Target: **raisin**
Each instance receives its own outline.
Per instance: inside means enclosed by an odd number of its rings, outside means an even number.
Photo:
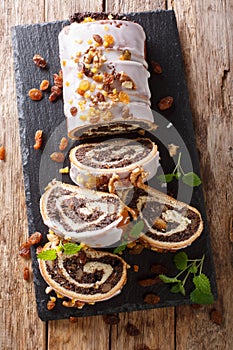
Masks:
[[[37,89],[33,88],[34,89],[29,90],[28,94],[31,99],[31,100],[36,101],[37,101],[41,100],[43,96],[41,91]]]
[[[103,44],[103,40],[101,36],[97,34],[94,34],[93,36],[94,42],[95,40],[98,44],[102,45]]]
[[[67,147],[69,142],[67,138],[63,137],[62,138],[59,145],[59,150],[64,151]]]
[[[146,287],[161,283],[162,283],[161,279],[158,277],[154,277],[156,278],[151,278],[145,279],[138,281],[138,284],[143,287]]]
[[[28,243],[32,245],[36,244],[40,242],[42,238],[42,234],[40,232],[36,232],[34,233],[29,237],[28,242]]]
[[[103,319],[106,324],[113,325],[118,324],[120,321],[119,315],[116,313],[111,314],[105,315],[104,314]]]
[[[63,153],[59,152],[55,152],[51,154],[50,157],[52,160],[58,163],[64,162],[65,157]]]
[[[75,116],[77,114],[78,110],[75,106],[74,106],[70,108],[70,112],[72,116]]]
[[[150,268],[151,272],[155,274],[166,274],[168,271],[167,267],[164,266],[159,264],[152,264]]]
[[[140,331],[136,326],[129,322],[128,322],[125,328],[128,335],[132,336],[136,336],[140,335],[141,332]]]
[[[152,294],[147,294],[144,299],[144,302],[148,303],[146,304],[150,304],[154,305],[158,303],[159,303],[160,299],[160,297],[156,295],[151,293]]]
[[[158,104],[159,109],[162,110],[166,110],[170,108],[171,108],[172,104],[173,106],[173,101],[174,101],[173,97],[169,96],[166,97],[163,98],[163,100],[162,98]]]
[[[52,92],[49,97],[49,101],[52,102],[56,101],[59,95],[55,92]]]
[[[40,90],[43,91],[47,90],[49,86],[49,81],[47,80],[42,80],[42,81],[40,85]]]
[[[23,279],[27,281],[29,280],[29,268],[28,267],[24,267],[23,275]]]
[[[77,317],[72,317],[72,315],[69,319],[70,322],[73,323],[77,323],[79,318]]]
[[[47,308],[49,311],[53,309],[55,306],[55,302],[54,302],[50,300],[49,300],[47,304]]]
[[[42,137],[43,133],[42,130],[37,130],[35,134],[35,140],[34,149],[40,149],[42,145],[42,140],[43,142]]]
[[[5,159],[5,147],[4,146],[0,146],[0,161],[4,161]]]
[[[222,315],[218,310],[214,309],[211,312],[210,316],[212,321],[213,322],[218,325],[221,325],[222,323]]]
[[[153,69],[154,73],[157,74],[162,74],[162,69],[159,63],[154,61],[151,62]]]
[[[46,61],[41,55],[37,54],[35,54],[33,58],[33,60],[37,67],[44,68],[45,68],[47,63],[46,62]]]
[[[25,242],[20,246],[19,251],[19,255],[24,258],[27,259],[31,258],[30,257],[30,248],[31,244],[29,242]]]

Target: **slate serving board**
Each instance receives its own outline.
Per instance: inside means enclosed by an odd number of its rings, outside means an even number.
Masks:
[[[18,26],[12,28],[12,38],[14,53],[15,73],[20,135],[28,220],[29,234],[39,231],[44,233],[43,242],[46,242],[47,227],[43,224],[39,209],[39,201],[42,189],[53,177],[59,178],[58,170],[61,166],[52,162],[48,163],[44,173],[41,164],[54,151],[58,150],[59,139],[66,134],[65,119],[63,112],[63,103],[61,99],[54,103],[49,102],[47,92],[41,102],[31,101],[27,95],[29,90],[34,87],[38,88],[40,83],[44,78],[53,83],[53,74],[60,70],[58,47],[58,34],[67,21]],[[185,144],[180,146],[181,152],[186,146],[189,153],[194,172],[199,173],[199,167],[188,94],[185,78],[179,37],[177,29],[175,16],[173,11],[158,11],[154,12],[130,13],[129,17],[142,25],[146,33],[147,59],[150,71],[152,68],[150,63],[153,59],[161,64],[163,71],[162,75],[151,74],[150,83],[152,108],[157,111],[158,100],[169,95],[174,97],[174,105],[170,110],[162,113],[165,119],[155,117],[155,122],[159,125],[158,134],[154,133],[151,137],[157,139],[162,160],[162,168],[165,173],[171,171],[174,166],[173,160],[168,158],[168,153],[164,144],[175,142],[169,135],[168,123],[171,121],[178,131]],[[62,307],[60,301],[56,302],[56,306],[52,311],[48,311],[46,306],[50,296],[45,294],[46,284],[39,273],[35,249],[32,249],[32,261],[37,305],[39,317],[45,321],[66,318],[73,316],[88,316],[161,307],[173,306],[190,303],[189,294],[193,287],[190,283],[186,296],[170,293],[168,285],[161,284],[148,287],[140,287],[137,281],[141,279],[151,277],[150,266],[156,263],[168,267],[170,276],[174,273],[173,253],[156,253],[146,249],[139,255],[130,255],[126,250],[122,256],[131,266],[138,265],[140,271],[136,273],[131,268],[128,272],[128,281],[121,294],[109,300],[92,305],[85,305],[82,310]],[[193,190],[190,203],[201,211],[205,225],[204,233],[189,247],[185,250],[191,258],[200,258],[205,254],[204,270],[210,279],[213,295],[217,297],[216,283],[202,190],[200,186]],[[33,148],[35,131],[42,128],[44,135],[44,145],[42,150],[35,151]],[[46,69],[38,69],[32,61],[33,57],[37,52],[47,59],[48,65]],[[147,293],[154,293],[160,296],[161,301],[155,305],[146,304],[143,299]],[[180,195],[179,199],[185,200],[187,188],[181,186],[178,191]],[[168,185],[168,191],[176,197],[177,191],[176,186]],[[61,181],[70,182],[68,175],[64,175]],[[73,146],[72,141],[68,147]],[[67,158],[64,165],[68,164]]]

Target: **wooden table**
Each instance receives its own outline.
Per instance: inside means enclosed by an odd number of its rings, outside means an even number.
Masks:
[[[1,236],[0,245],[1,249],[0,326],[0,346],[1,350],[14,349],[22,350],[41,349],[77,349],[81,350],[150,349],[156,350],[207,349],[232,349],[233,337],[233,285],[232,281],[233,271],[233,184],[232,179],[233,167],[232,78],[233,49],[232,42],[233,8],[231,0],[165,0],[105,0],[88,1],[68,0],[3,0],[1,4],[0,23],[1,44],[0,59],[1,102],[0,107],[0,143],[6,147],[6,161],[0,163],[0,174],[1,213],[0,224]],[[216,270],[219,298],[213,305],[195,309],[190,306],[120,314],[120,324],[113,326],[106,325],[101,317],[84,318],[73,324],[67,320],[44,323],[37,316],[33,284],[23,280],[23,270],[26,265],[30,267],[30,261],[26,262],[18,256],[18,246],[27,239],[27,223],[19,139],[10,27],[17,24],[35,23],[68,18],[74,11],[108,11],[121,12],[155,10],[156,9],[175,9],[183,52],[198,149],[199,153],[206,205]],[[125,325],[129,320],[141,330],[141,335],[136,337],[126,336]],[[223,317],[220,326],[211,320],[210,313],[215,307]]]

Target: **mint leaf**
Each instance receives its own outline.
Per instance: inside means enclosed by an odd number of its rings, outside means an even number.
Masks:
[[[119,246],[116,248],[115,248],[113,252],[114,254],[118,254],[119,252],[124,251],[127,245],[128,244],[124,244],[120,246]]]
[[[130,232],[130,236],[132,236],[138,238],[139,236],[142,232],[144,226],[144,222],[142,221],[138,221],[133,227]]]
[[[50,250],[45,250],[41,252],[37,255],[38,258],[42,260],[55,260],[57,257],[57,251],[54,249],[48,249]]]
[[[192,172],[191,172],[184,174],[182,178],[183,183],[184,183],[189,186],[193,187],[198,186],[202,183],[201,180],[198,175]]]
[[[65,243],[63,246],[64,250],[64,254],[69,255],[75,254],[81,250],[82,246],[81,244],[79,245],[72,243]]]
[[[185,296],[185,289],[182,283],[178,282],[180,283],[175,284],[170,290],[172,293],[180,293]]]
[[[159,277],[164,283],[177,283],[182,281],[178,280],[176,277],[169,277],[163,274],[160,274]]]
[[[201,293],[209,295],[213,294],[211,292],[211,290],[209,278],[203,273],[199,275],[194,277],[193,280],[193,282],[195,286]]]
[[[190,273],[195,274],[197,273],[198,269],[195,262],[190,266],[190,268],[188,270]]]
[[[190,298],[193,303],[198,304],[213,304],[214,300],[214,298],[212,294],[206,294],[202,293],[199,289],[195,288],[190,294]]]
[[[182,271],[186,269],[187,267],[188,257],[186,253],[184,252],[179,252],[181,253],[177,253],[174,257],[174,262],[177,268],[177,269]]]
[[[164,174],[157,176],[157,179],[162,183],[168,183],[172,181],[175,175],[176,174],[171,173],[173,174]]]

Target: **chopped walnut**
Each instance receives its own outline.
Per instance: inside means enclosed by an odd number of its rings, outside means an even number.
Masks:
[[[172,104],[173,106],[173,101],[174,101],[173,97],[169,96],[166,97],[163,98],[163,100],[162,98],[158,104],[159,109],[162,110],[166,110],[170,108],[171,108]]]
[[[62,88],[63,86],[63,79],[62,70],[60,70],[58,75],[57,73],[56,75],[56,72],[53,76],[54,80],[54,85],[60,87],[58,88]]]
[[[113,175],[112,176],[109,180],[108,185],[108,187],[109,193],[113,193],[113,194],[115,193],[117,184],[120,180],[120,179],[119,175],[115,174]]]
[[[57,93],[55,94],[58,96],[60,96],[62,93],[61,87],[60,89],[59,87],[55,85],[51,87],[51,92]]]

